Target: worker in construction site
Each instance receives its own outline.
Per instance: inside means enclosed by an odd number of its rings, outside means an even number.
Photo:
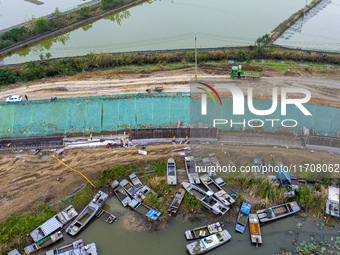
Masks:
[[[93,140],[93,137],[91,132],[90,136],[90,140]]]
[[[175,136],[173,136],[172,144],[175,144],[176,142]]]
[[[120,137],[120,143],[122,147],[124,144],[122,137]]]
[[[188,136],[186,136],[185,140],[185,144],[189,144],[190,143],[190,139],[189,141]]]
[[[128,135],[129,141],[131,141],[131,134],[129,132]]]
[[[126,140],[125,145],[126,149],[127,148],[129,147],[129,142],[130,141]]]
[[[7,146],[9,150],[10,148],[11,143],[8,143]]]

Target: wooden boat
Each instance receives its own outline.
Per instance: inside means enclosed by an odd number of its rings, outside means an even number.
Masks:
[[[231,236],[227,230],[223,230],[223,231],[216,234],[211,235],[207,237],[205,237],[187,245],[186,246],[188,251],[190,255],[203,254],[227,242],[227,241],[231,239]]]
[[[39,241],[28,246],[24,248],[25,253],[28,254],[33,253],[41,249],[53,244],[63,238],[63,233],[62,235],[61,231],[59,231]]]
[[[228,194],[235,200],[237,200],[238,196],[238,194],[226,183],[223,179],[219,177],[220,178],[215,179],[215,183],[218,185]]]
[[[251,242],[257,244],[255,245],[262,244],[262,236],[261,236],[259,220],[257,214],[249,214],[249,226],[250,232]]]
[[[300,208],[296,202],[297,201],[293,201],[293,202],[283,204],[272,207],[265,209],[257,211],[257,212],[260,222],[266,222],[278,219],[295,213],[301,210],[300,209]]]
[[[134,174],[130,174],[129,177],[132,183],[136,188],[138,190],[143,187],[143,184],[142,183],[137,176],[133,173]]]
[[[185,236],[187,240],[191,240],[208,236],[222,231],[222,228],[220,222],[217,222],[210,224],[185,231]]]
[[[246,227],[248,219],[249,213],[250,213],[251,205],[245,202],[243,202],[239,213],[235,230],[243,234]]]
[[[151,193],[158,196],[159,199],[160,197],[157,193],[147,186],[145,185],[144,184],[143,188],[139,189],[132,197],[134,199],[135,199],[140,202],[145,199],[146,196],[150,193]]]
[[[143,215],[151,219],[155,220],[159,217],[161,213],[142,203],[134,199],[129,203],[130,207],[138,212]]]
[[[80,239],[72,243],[50,250],[46,252],[46,255],[98,255],[98,254],[95,243],[90,243],[92,244],[85,245],[82,239]]]
[[[328,198],[326,204],[326,213],[330,215],[335,217],[339,217],[339,207],[340,209],[339,202],[339,195],[340,189],[335,187],[329,186],[328,189]]]
[[[176,192],[176,193],[172,202],[169,208],[168,207],[168,212],[171,214],[176,214],[184,197],[185,193],[185,190],[181,188]]]
[[[111,183],[111,186],[115,194],[124,207],[126,207],[131,201],[131,199],[127,192],[124,189],[117,180],[116,180]]]
[[[187,156],[189,157],[185,157],[185,164],[188,177],[190,183],[193,184],[198,184],[200,183],[199,174],[196,170],[194,159],[194,157],[192,156]]]
[[[236,201],[224,190],[212,179],[206,174],[205,174],[201,176],[200,179],[204,186],[211,191],[214,192],[214,196],[220,201],[226,205],[228,206]]]
[[[132,196],[139,190],[132,184],[128,180],[124,179],[120,182],[120,184],[128,194],[130,197],[134,197]]]
[[[171,158],[169,158],[167,162],[167,181],[168,185],[177,185],[177,180],[176,167],[175,160]]]
[[[116,220],[116,216],[110,212],[106,211],[107,210],[100,209],[98,213],[95,215],[99,218],[100,218],[106,222],[110,224],[111,224]]]
[[[109,195],[101,191],[99,191],[91,201],[78,216],[70,225],[66,230],[67,233],[71,235],[75,235],[80,232],[98,212],[101,209]]]
[[[191,184],[187,182],[182,182],[183,187],[190,193],[200,200],[201,203],[208,209],[214,213],[217,214],[221,216],[226,213],[229,209],[229,207],[225,205],[221,202],[216,199],[213,195],[214,194],[211,190],[206,192],[201,189],[193,184]]]
[[[30,235],[35,243],[36,243],[45,238],[49,236],[53,233],[59,229],[60,229],[67,223],[79,214],[77,212],[72,205],[71,205],[66,208],[45,222],[37,228],[30,233]]]

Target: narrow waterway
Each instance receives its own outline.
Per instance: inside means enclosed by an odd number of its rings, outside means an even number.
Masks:
[[[248,0],[241,0],[236,2],[231,0],[212,0],[208,2],[201,0],[161,0],[147,2],[117,14],[106,17],[91,24],[54,38],[46,40],[4,59],[4,64],[14,64],[39,59],[40,54],[51,53],[53,58],[85,55],[91,52],[120,52],[177,49],[194,48],[194,32],[198,33],[197,47],[201,48],[246,45],[253,45],[257,38],[271,31],[280,23],[305,5],[306,0],[288,0],[284,1],[274,0],[262,0],[258,1]]]
[[[172,219],[167,228],[159,231],[145,232],[141,232],[127,231],[123,225],[124,219],[130,214],[137,213],[128,208],[124,208],[115,197],[108,199],[104,208],[118,215],[118,220],[111,225],[101,220],[96,218],[76,237],[71,237],[65,233],[64,240],[53,247],[60,246],[82,238],[85,243],[90,243],[95,242],[100,255],[121,254],[162,255],[175,255],[186,254],[186,246],[189,242],[185,240],[184,233],[186,230],[212,222],[204,219],[200,221],[190,221],[185,219],[180,215]],[[263,239],[263,245],[257,248],[250,243],[249,228],[247,227],[244,234],[235,232],[235,224],[225,224],[225,228],[231,233],[232,239],[226,244],[210,252],[211,255],[234,254],[252,254],[256,255],[271,254],[279,254],[282,246],[287,250],[291,250],[296,247],[291,240],[295,239],[298,245],[304,241],[307,243],[311,242],[311,237],[316,241],[322,241],[326,243],[334,244],[339,228],[338,224],[333,228],[327,227],[308,220],[304,221],[301,217],[295,215],[260,226]],[[337,248],[327,247],[330,251]],[[212,213],[207,211],[207,215]],[[301,223],[302,227],[298,228]]]

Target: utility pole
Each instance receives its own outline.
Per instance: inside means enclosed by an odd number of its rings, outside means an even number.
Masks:
[[[195,78],[197,81],[197,32],[195,32]]]

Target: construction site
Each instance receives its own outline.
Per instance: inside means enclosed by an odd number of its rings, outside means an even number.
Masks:
[[[199,71],[198,81],[207,82],[219,90],[222,103],[232,110],[231,94],[222,90],[223,84],[235,85],[247,95],[247,88],[253,87],[254,91],[256,107],[262,109],[270,108],[271,87],[276,86],[281,88],[298,87],[312,91],[312,99],[305,106],[311,113],[312,117],[305,117],[298,114],[299,109],[290,109],[288,118],[298,118],[299,126],[292,128],[283,128],[278,125],[257,127],[214,127],[207,122],[202,121],[197,113],[201,107],[200,98],[192,94],[191,86],[197,82],[192,77],[192,68],[186,68],[175,70],[158,70],[147,73],[103,71],[17,85],[1,91],[0,98],[2,100],[12,95],[27,95],[29,100],[13,103],[0,102],[0,161],[1,211],[0,220],[5,221],[10,215],[17,214],[23,215],[35,212],[37,204],[53,205],[83,187],[87,182],[82,176],[68,169],[65,165],[79,171],[91,181],[97,180],[103,169],[134,164],[144,167],[152,163],[172,158],[176,161],[177,169],[185,169],[185,156],[203,157],[207,155],[215,155],[221,165],[229,165],[238,166],[252,164],[254,158],[261,158],[265,163],[278,162],[299,166],[306,164],[340,164],[340,112],[338,79],[321,78],[323,73],[311,73],[302,68],[300,73],[276,71],[269,68],[248,67],[249,72],[261,70],[264,76],[258,79],[231,79],[227,73],[226,67],[203,66]],[[188,179],[183,170],[179,170],[178,177],[179,183]],[[211,118],[222,118],[221,112],[213,110]],[[245,198],[256,201],[254,194],[244,193]],[[254,119],[250,112],[246,112],[242,119]],[[214,109],[213,99],[209,97],[208,109]],[[262,200],[257,201],[258,208],[266,203]],[[266,117],[256,116],[257,121],[265,120]],[[241,117],[234,120],[240,122]],[[65,164],[60,164],[56,158]]]

